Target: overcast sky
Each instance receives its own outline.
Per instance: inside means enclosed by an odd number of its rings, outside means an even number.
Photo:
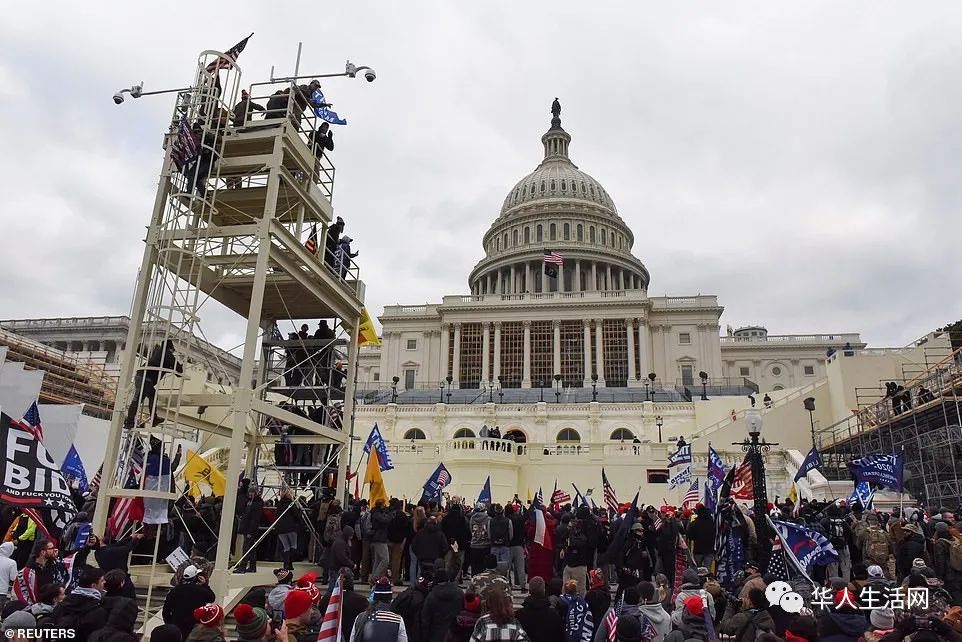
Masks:
[[[184,86],[192,77],[198,51],[227,48],[252,31],[256,32],[240,60],[245,84],[266,79],[271,67],[291,72],[298,41],[304,41],[302,72],[337,73],[348,59],[377,69],[376,83],[343,79],[324,84],[328,98],[351,124],[337,129],[335,206],[355,241],[372,313],[394,303],[420,304],[467,291],[466,276],[482,255],[480,237],[497,215],[508,189],[538,164],[552,97],[560,96],[573,161],[604,184],[635,236],[634,252],[651,271],[650,295],[716,294],[726,309],[721,324],[764,323],[772,333],[859,331],[872,346],[902,345],[962,315],[960,243],[962,236],[962,4],[955,2],[768,2],[712,3],[358,2],[103,3],[88,1],[11,4],[0,22],[0,275],[0,318],[127,314],[162,157],[160,145],[174,99],[166,95],[113,105],[113,91],[141,80],[147,90]],[[227,348],[242,332],[218,321],[211,333]]]

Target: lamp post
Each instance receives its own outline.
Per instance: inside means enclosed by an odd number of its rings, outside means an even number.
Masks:
[[[453,377],[449,375],[445,380],[447,384],[447,403],[450,404],[451,390],[453,382]]]
[[[493,403],[493,394],[494,386],[493,382],[487,382],[486,385],[488,389],[489,393],[489,403]]]
[[[648,401],[649,399],[649,382],[646,378],[644,382],[645,390],[645,400]]]
[[[499,395],[499,403],[503,403],[503,398],[504,394],[502,385],[501,381],[501,377],[500,374],[497,378],[497,387]]]
[[[394,376],[392,379],[392,399],[391,403],[396,404],[397,402],[397,386],[400,380],[398,376]]]
[[[803,401],[805,409],[809,412],[811,429],[812,447],[816,449],[816,439],[813,414],[815,410],[815,397],[808,397]]]
[[[543,397],[544,383],[545,383],[543,379],[539,381],[539,402],[543,402],[544,401]]]
[[[597,401],[597,389],[596,391],[598,377],[597,373],[592,373],[591,377],[592,385],[592,401],[595,402]]]
[[[658,439],[659,443],[663,443],[662,433],[663,419],[660,415],[656,415],[655,422],[658,429]]]
[[[439,403],[443,403],[444,401],[443,395],[445,384],[443,380],[439,382]]]
[[[560,403],[561,388],[562,384],[561,382],[562,376],[559,374],[555,374],[554,377],[556,390],[555,391],[556,399],[556,403]]]
[[[702,384],[702,393],[701,400],[708,400],[707,393],[707,383],[709,376],[705,371],[700,371],[699,374]]]
[[[757,532],[759,558],[765,558],[756,560],[764,567],[770,554],[771,535],[766,518],[768,507],[767,489],[766,485],[764,455],[771,451],[772,447],[780,444],[773,442],[768,442],[760,436],[763,423],[761,415],[755,411],[749,411],[746,417],[746,424],[749,436],[741,442],[736,442],[732,444],[740,446],[749,461],[752,474],[752,485],[754,505],[753,518]]]

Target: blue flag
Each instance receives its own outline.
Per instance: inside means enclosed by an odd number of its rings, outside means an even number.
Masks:
[[[848,500],[850,505],[854,504],[856,501],[860,503],[865,510],[871,510],[874,496],[874,492],[871,487],[870,483],[860,481],[855,483],[853,491]]]
[[[492,498],[490,484],[490,476],[488,476],[478,497],[477,503],[492,504]]]
[[[892,488],[901,491],[903,487],[903,477],[904,465],[903,456],[901,452],[889,455],[871,455],[849,462],[848,468],[856,481],[873,483],[880,486]]]
[[[342,119],[333,111],[328,108],[324,95],[320,89],[316,89],[311,96],[311,101],[315,115],[325,121],[337,125],[347,125],[346,119]]]
[[[794,556],[807,574],[811,573],[812,566],[817,565],[821,566],[838,561],[839,557],[837,552],[825,536],[812,529],[804,527],[794,523],[772,520],[784,545]]]
[[[71,446],[61,467],[61,471],[67,480],[74,479],[78,481],[78,488],[82,493],[86,493],[89,488],[87,476],[83,464],[77,451],[74,445]]]
[[[371,432],[365,444],[363,451],[366,454],[370,454],[372,444],[378,454],[378,458],[381,471],[392,470],[394,467],[387,449],[386,443],[379,431],[377,424],[374,424]]]
[[[705,505],[713,514],[717,503],[718,491],[724,480],[726,473],[724,462],[719,455],[711,445],[709,445],[706,487],[706,496]]]
[[[704,494],[705,492],[704,503],[705,507],[714,515],[717,503],[717,489],[712,488],[710,480],[706,480],[704,487]]]
[[[424,484],[422,499],[427,500],[431,500],[439,498],[445,487],[450,484],[453,478],[442,462],[440,462],[435,471]]]
[[[84,523],[78,528],[72,544],[72,548],[68,550],[74,551],[82,549],[86,545],[88,537],[92,532],[92,525],[89,523]]]
[[[818,468],[822,466],[822,459],[820,454],[814,446],[813,446],[806,456],[801,466],[795,476],[793,481],[797,482],[802,478],[810,471]]]
[[[676,465],[688,464],[692,463],[691,444],[686,444],[683,446],[679,446],[675,453],[669,454],[668,461],[668,466],[672,467]]]
[[[676,488],[684,484],[690,484],[692,480],[692,474],[691,467],[688,466],[676,473],[674,477],[669,478],[669,488],[672,489]]]

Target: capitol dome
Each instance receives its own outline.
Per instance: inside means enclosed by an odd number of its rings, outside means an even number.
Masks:
[[[545,157],[535,170],[517,182],[505,198],[500,214],[483,237],[485,256],[474,268],[468,280],[472,294],[504,294],[630,290],[647,290],[650,275],[642,262],[631,254],[634,235],[621,218],[611,197],[600,183],[573,163],[568,154],[571,137],[561,126],[560,105],[556,99],[552,109],[551,128],[541,137]],[[544,259],[546,252],[561,256],[556,278],[544,274]]]

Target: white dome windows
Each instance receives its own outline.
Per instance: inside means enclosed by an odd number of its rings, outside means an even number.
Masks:
[[[540,223],[536,227],[536,242],[539,243],[543,242],[543,227]]]
[[[583,225],[579,223],[576,227],[576,237],[577,241],[582,242],[584,241],[584,236]]]
[[[566,182],[565,180],[561,180],[561,189],[563,192],[566,191],[567,187],[566,186]]]
[[[601,242],[602,246],[607,244],[607,230],[604,228],[602,228],[600,233]]]
[[[555,223],[550,223],[549,228],[549,240],[554,241],[557,237],[557,229]]]
[[[519,244],[519,231],[518,229],[514,229],[512,234],[513,236],[513,246],[517,247]]]
[[[570,224],[566,222],[563,225],[563,239],[567,241],[568,240],[570,240]]]
[[[596,229],[593,225],[589,229],[589,242],[593,244],[596,242]]]
[[[526,244],[530,244],[531,240],[531,228],[527,226],[524,229],[523,235],[524,243]]]

